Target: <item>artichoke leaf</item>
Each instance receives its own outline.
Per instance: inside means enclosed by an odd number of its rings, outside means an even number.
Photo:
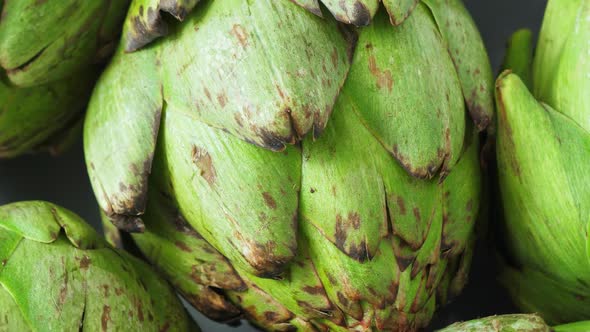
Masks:
[[[370,24],[372,19],[379,7],[379,0],[322,0],[322,2],[338,21],[348,24],[352,24],[356,26],[366,26]]]
[[[502,194],[505,209],[512,212],[507,215],[507,225],[510,229],[509,234],[516,238],[509,240],[517,260],[540,270],[558,271],[557,277],[577,283],[578,276],[589,275],[589,264],[580,264],[582,258],[586,260],[585,246],[586,240],[584,234],[588,223],[586,214],[580,218],[581,209],[587,212],[587,206],[577,204],[575,197],[587,189],[581,188],[588,180],[574,185],[589,175],[581,174],[588,166],[583,165],[585,161],[579,166],[567,165],[572,162],[588,157],[588,137],[585,132],[578,138],[566,136],[576,129],[574,123],[569,120],[567,132],[560,120],[551,108],[536,101],[516,74],[505,73],[498,78],[496,95],[499,113],[499,127],[497,156]],[[578,145],[564,148],[565,141]],[[557,193],[561,195],[541,195],[538,193]],[[524,235],[529,239],[525,241],[518,240]],[[556,238],[555,233],[564,235]],[[575,136],[581,134],[579,129]],[[555,220],[555,216],[559,216],[559,220]]]
[[[389,15],[391,24],[396,25],[396,26],[402,24],[411,14],[419,2],[419,0],[383,0],[383,4],[385,7]]]
[[[324,17],[323,16],[318,0],[290,0],[293,2],[304,8],[314,14],[320,17]]]
[[[314,137],[318,137],[328,121],[332,107],[349,69],[352,36],[341,31],[333,19],[323,19],[303,10],[289,1],[256,1],[252,3],[235,0],[213,2],[201,7],[161,44],[163,65],[162,74],[166,102],[195,115],[196,119],[215,127],[223,129],[244,140],[274,151],[284,150],[286,144],[299,142],[305,134],[311,131]]]
[[[443,228],[441,240],[441,251],[443,256],[455,256],[460,254],[466,250],[474,229],[477,222],[477,217],[480,213],[480,198],[482,195],[481,171],[479,165],[479,146],[478,133],[473,129],[471,137],[467,136],[466,150],[452,172],[449,175],[443,182],[442,196],[443,212],[442,210]]]
[[[549,0],[546,7],[537,47],[533,64],[533,78],[534,94],[538,99],[555,107],[557,107],[548,100],[552,90],[559,87],[555,85],[555,77],[558,72],[560,62],[567,43],[575,25],[580,23],[577,18],[579,14],[582,4],[588,2],[585,0],[570,0],[566,1],[558,0]]]
[[[169,282],[181,291],[182,296],[204,314],[216,320],[229,320],[237,317],[241,312],[221,294],[214,291],[211,287],[227,290],[244,290],[246,286],[229,262],[191,227],[163,193],[157,192],[159,188],[154,184],[150,184],[149,195],[149,204],[143,219],[146,227],[145,232],[132,234],[135,243],[151,263],[158,267],[166,276]],[[169,259],[173,256],[174,260]]]
[[[449,53],[427,8],[423,5],[418,5],[406,22],[395,29],[391,27],[384,14],[378,14],[372,24],[361,31],[352,67],[343,91],[356,101],[359,114],[363,122],[375,136],[395,157],[410,174],[418,178],[432,178],[438,171],[443,177],[450,171],[460,156],[465,131],[464,102],[460,83]],[[426,94],[430,98],[422,98]]]
[[[277,275],[296,253],[297,213],[301,166],[301,153],[295,146],[281,153],[265,150],[240,140],[220,130],[194,120],[189,116],[169,105],[164,114],[163,133],[159,139],[158,160],[165,160],[164,170],[159,176],[170,179],[180,211],[198,232],[237,267],[255,275]]]
[[[533,55],[532,34],[530,30],[526,29],[521,29],[512,34],[508,42],[506,54],[502,67],[503,69],[512,71],[514,74],[518,75],[525,85],[530,89],[532,89],[532,67]]]
[[[0,157],[14,157],[28,150],[39,147],[49,136],[61,129],[70,125],[78,119],[75,111],[83,109],[95,75],[95,71],[90,71],[85,78],[77,80],[68,78],[43,85],[27,88],[19,88],[6,85],[0,81]]]
[[[509,314],[505,315],[486,317],[470,321],[456,323],[436,332],[496,332],[500,331],[511,332],[549,332],[554,331],[545,322],[541,317],[535,314]]]
[[[139,217],[145,209],[148,181],[158,133],[160,118],[163,106],[162,88],[157,73],[157,60],[151,50],[145,50],[124,56],[120,49],[109,67],[101,77],[89,105],[84,127],[84,147],[87,167],[92,185],[101,208],[118,227],[127,231],[135,232],[143,230],[143,224]],[[90,137],[107,138],[104,140],[95,140]]]
[[[553,77],[552,84],[546,95],[542,95],[541,99],[556,110],[566,115],[577,123],[588,132],[590,129],[590,83],[590,1],[584,1],[580,7],[575,18],[575,24],[566,42],[562,45],[563,49],[557,67],[557,72]]]
[[[134,0],[130,6],[124,26],[124,31],[122,41],[126,52],[132,52],[137,50],[148,44],[158,37],[165,36],[168,32],[168,26],[164,20],[161,13],[164,12],[168,13],[180,21],[183,21],[187,14],[189,14],[200,0]]]
[[[3,9],[3,17],[0,23],[0,65],[7,70],[8,79],[17,86],[26,87],[45,83],[64,78],[79,70],[84,68],[97,52],[99,32],[106,17],[108,1],[84,1],[78,0],[56,1],[46,1],[26,0],[6,2]],[[125,10],[121,10],[113,17],[108,18],[106,25],[117,26]],[[25,24],[21,22],[35,22],[35,24]],[[127,1],[121,1],[125,7]]]
[[[424,2],[430,9],[442,36],[445,41],[450,55],[456,68],[462,88],[467,107],[473,120],[480,131],[484,130],[492,123],[494,114],[493,85],[493,75],[486,50],[476,25],[461,0],[440,1],[436,0],[425,0]]]
[[[522,267],[515,268],[507,265],[503,265],[499,277],[500,282],[507,288],[513,301],[517,305],[525,312],[544,312],[543,316],[549,324],[553,324],[561,322],[571,322],[587,316],[587,309],[590,304],[590,298],[584,295],[589,291],[587,285],[583,287],[577,285],[570,287],[567,282],[557,280],[538,270],[520,266]],[[571,309],[566,312],[561,309],[565,307]]]

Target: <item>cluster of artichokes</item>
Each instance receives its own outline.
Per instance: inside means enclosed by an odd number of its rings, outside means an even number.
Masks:
[[[503,72],[494,85],[491,67],[480,34],[461,0],[104,0],[0,0],[0,64],[4,70],[0,82],[0,158],[42,149],[58,152],[77,139],[82,128],[87,169],[102,217],[106,241],[74,213],[48,202],[32,201],[0,205],[0,331],[123,330],[198,331],[175,293],[209,318],[227,323],[242,319],[268,331],[416,331],[427,328],[436,310],[460,293],[467,281],[479,225],[485,224],[488,205],[486,184],[495,178],[481,164],[497,165],[504,219],[489,221],[497,236],[500,277],[516,303],[526,314],[495,316],[452,325],[441,331],[590,331],[590,303],[590,232],[586,158],[590,150],[590,0],[549,0],[534,60],[531,34],[523,30],[511,37]],[[494,162],[485,152],[495,148],[498,156]]]

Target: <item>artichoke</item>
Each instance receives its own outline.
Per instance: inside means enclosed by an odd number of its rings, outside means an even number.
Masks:
[[[247,1],[137,1],[131,4],[119,49],[98,83],[90,102],[84,130],[85,155],[92,186],[106,219],[130,233],[147,259],[160,269],[187,300],[212,319],[226,321],[244,317],[266,330],[369,330],[412,331],[427,325],[437,306],[459,292],[466,282],[475,237],[474,228],[480,205],[479,131],[486,129],[493,119],[492,77],[486,52],[474,23],[460,1],[383,1],[385,9],[378,9],[378,0],[323,2],[335,14],[336,20],[314,1],[263,0]],[[346,23],[371,24],[357,30]]]
[[[16,1],[0,0],[0,106],[0,157],[13,157],[30,150],[47,149],[54,153],[59,152],[77,137],[82,127],[83,114],[94,83],[98,77],[101,65],[114,50],[124,16],[129,4],[128,0],[97,1],[77,0],[20,0]]]
[[[143,262],[122,251],[112,248],[88,225],[72,212],[47,202],[32,201],[8,204],[0,207],[0,331],[118,331],[125,330],[148,331],[198,331],[170,286]]]
[[[541,317],[535,314],[506,314],[508,315],[493,316],[477,319],[470,321],[456,323],[448,327],[437,332],[586,332],[590,330],[590,321],[584,321],[551,327],[547,325]]]
[[[549,0],[534,60],[530,32],[520,30],[511,39],[505,66],[512,70],[503,73],[496,82],[496,96],[498,108],[498,124],[497,153],[499,180],[505,217],[503,225],[505,262],[501,278],[516,303],[525,311],[539,313],[551,324],[590,319],[590,221],[588,217],[590,209],[590,161],[590,94],[590,0],[565,1]]]

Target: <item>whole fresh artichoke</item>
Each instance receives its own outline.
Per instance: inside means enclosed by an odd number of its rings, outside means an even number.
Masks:
[[[129,0],[43,0],[0,0],[0,157],[13,157],[33,149],[49,149],[53,152],[59,152],[80,133],[83,118],[82,114],[100,70],[101,65],[114,49],[124,16],[129,4]]]
[[[478,131],[486,128],[493,116],[492,80],[487,56],[476,27],[460,1],[385,1],[381,10],[378,1],[322,1],[341,21],[370,25],[359,30],[336,21],[314,1],[262,0],[248,1],[226,0],[220,1],[134,1],[127,17],[121,46],[99,82],[91,100],[85,124],[85,154],[93,188],[106,217],[123,230],[134,232],[134,239],[146,257],[162,271],[189,302],[214,320],[232,320],[243,316],[267,330],[372,330],[411,331],[427,325],[436,307],[461,290],[469,271],[481,190]],[[182,21],[177,23],[166,12]]]
[[[508,315],[492,316],[469,321],[456,323],[437,332],[586,332],[590,331],[590,321],[584,321],[551,327],[547,325],[541,317],[535,314],[506,314]]]
[[[198,331],[170,286],[143,262],[122,251],[112,248],[88,225],[76,215],[69,211],[47,202],[31,201],[0,206],[0,331]]]
[[[590,0],[565,1],[549,0],[535,56],[532,61],[531,33],[524,31],[516,33],[510,43],[506,64],[513,72],[505,72],[497,79],[496,96],[498,108],[498,127],[497,152],[500,185],[505,216],[502,232],[505,236],[506,261],[501,278],[515,301],[523,310],[540,313],[551,324],[586,319],[590,319],[590,189],[590,97]]]

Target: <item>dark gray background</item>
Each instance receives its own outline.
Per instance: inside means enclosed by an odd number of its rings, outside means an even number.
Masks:
[[[98,211],[85,169],[81,142],[59,158],[53,158],[46,155],[25,156],[14,160],[0,160],[0,204],[23,200],[47,200],[61,205],[74,211],[96,226],[99,222]],[[501,63],[504,51],[505,42],[513,30],[524,27],[539,31],[546,0],[466,0],[466,5],[470,11],[480,30],[488,50],[493,68],[497,71]],[[486,239],[480,241],[474,262],[469,284],[463,293],[452,303],[437,313],[433,327],[441,327],[458,320],[465,320],[487,315],[515,311],[506,294],[495,282],[493,266],[493,257],[487,248]],[[234,328],[214,323],[199,315],[197,318],[204,331],[255,331],[247,324]]]

